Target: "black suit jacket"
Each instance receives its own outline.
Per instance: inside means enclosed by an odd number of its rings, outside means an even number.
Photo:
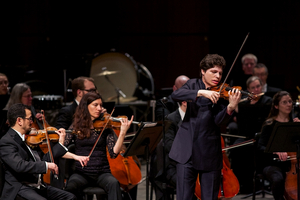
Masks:
[[[222,99],[219,100],[217,104],[213,104],[208,98],[202,97],[197,97],[198,89],[205,89],[205,86],[201,79],[191,79],[183,86],[172,93],[172,98],[176,101],[187,101],[187,108],[184,119],[177,133],[169,155],[172,159],[182,164],[184,164],[191,160],[193,164],[194,169],[201,170],[207,170],[209,171],[222,169],[222,154],[221,145],[220,126],[227,124],[231,116],[227,114],[227,109],[226,105],[222,103]]]
[[[55,127],[58,128],[56,129],[63,128],[67,130],[69,128],[73,121],[73,117],[77,107],[78,106],[75,100],[74,100],[72,104],[68,106],[63,107],[60,111],[57,117],[56,123]]]
[[[166,170],[169,166],[169,165],[173,165],[175,168],[177,163],[169,158],[169,153],[170,151],[177,132],[182,121],[181,118],[180,114],[178,109],[166,116],[166,119],[171,121],[172,122],[165,134],[165,166]],[[163,173],[163,139],[158,143],[157,148],[157,168],[158,172],[157,177],[159,177],[164,174]]]
[[[282,91],[280,88],[272,87],[268,85],[267,84],[267,89],[265,93],[265,95],[270,97],[273,98],[273,97],[277,92]]]
[[[16,131],[10,128],[6,134],[1,138],[0,143],[0,157],[4,164],[5,172],[5,182],[4,187],[2,193],[1,199],[15,199],[16,196],[23,183],[24,184],[29,183],[37,183],[38,179],[37,174],[42,174],[46,173],[46,165],[45,161],[49,161],[49,154],[44,154],[38,147],[36,150],[40,157],[42,161],[36,161],[33,157],[28,148]],[[54,158],[60,157],[64,155],[67,151],[60,144],[56,143],[52,149]]]

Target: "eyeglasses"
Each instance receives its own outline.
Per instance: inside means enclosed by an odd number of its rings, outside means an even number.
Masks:
[[[10,83],[7,81],[0,81],[0,85],[8,85]]]
[[[24,118],[22,119],[26,119],[30,121],[34,121],[33,120],[32,116],[28,118]]]
[[[21,97],[27,98],[28,98],[28,99],[32,97],[31,93],[30,95],[23,96]]]
[[[284,105],[288,104],[292,104],[294,102],[291,100],[287,101],[280,101],[280,103]]]
[[[84,89],[83,90],[83,91],[90,92],[97,92],[97,89],[95,88],[91,89],[88,90]]]

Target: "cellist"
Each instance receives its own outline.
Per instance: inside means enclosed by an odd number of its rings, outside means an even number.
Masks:
[[[264,149],[265,150],[274,127],[277,122],[300,122],[299,118],[292,118],[293,102],[291,96],[288,92],[284,91],[280,91],[275,94],[273,98],[272,105],[269,115],[262,128],[261,135],[258,144],[258,149],[260,152],[261,161],[257,163],[261,164],[260,168],[262,171],[266,179],[270,181],[273,195],[275,200],[283,200],[284,198],[286,172],[289,171],[290,166],[290,162],[282,162],[274,161],[273,157],[277,157],[281,161],[286,161],[288,157],[287,152],[275,152],[272,154],[268,153],[264,153]]]
[[[215,54],[209,54],[204,57],[200,63],[200,79],[191,79],[179,89],[172,93],[172,98],[176,101],[188,101],[185,117],[177,133],[170,152],[169,157],[177,162],[176,169],[177,167],[177,199],[181,200],[192,199],[194,194],[196,180],[199,173],[202,194],[201,192],[201,200],[211,199],[218,200],[219,187],[221,180],[222,158],[220,128],[220,124],[227,123],[238,104],[241,98],[241,92],[235,89],[228,93],[229,97],[229,103],[227,106],[219,101],[220,93],[208,90],[211,87],[216,86],[220,83],[226,62],[222,56]]]

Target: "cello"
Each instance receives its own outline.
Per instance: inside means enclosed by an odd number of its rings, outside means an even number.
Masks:
[[[298,184],[297,177],[298,177],[297,173],[299,173],[299,166],[297,170],[297,166],[298,166],[296,155],[296,152],[288,152],[289,159],[291,162],[291,167],[290,171],[286,172],[285,187],[285,191],[284,195],[287,200],[294,200],[298,199]]]

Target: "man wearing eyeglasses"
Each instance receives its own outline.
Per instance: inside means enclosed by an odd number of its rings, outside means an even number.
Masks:
[[[94,79],[89,77],[85,77],[81,76],[82,77],[75,78],[72,82],[72,90],[74,98],[75,98],[72,104],[61,109],[57,117],[57,121],[55,127],[59,129],[59,128],[63,128],[67,130],[72,123],[74,112],[75,114],[76,109],[80,102],[84,94],[88,93],[89,92],[98,92],[96,87],[94,83]]]
[[[8,121],[11,126],[7,133],[0,139],[0,155],[5,171],[5,183],[2,192],[1,199],[13,200],[18,196],[27,199],[37,200],[46,199],[77,199],[74,195],[66,191],[44,184],[43,181],[42,174],[46,173],[48,169],[58,175],[58,168],[56,164],[52,162],[49,162],[49,155],[43,153],[40,148],[32,149],[25,143],[25,134],[27,134],[31,131],[32,115],[29,107],[20,103],[11,106],[8,111]],[[67,152],[65,148],[57,142],[53,147],[53,156],[56,158],[64,156]]]

